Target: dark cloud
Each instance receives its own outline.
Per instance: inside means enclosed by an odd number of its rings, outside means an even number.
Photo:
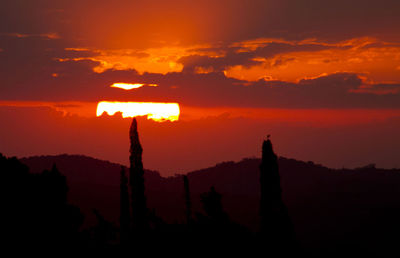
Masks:
[[[0,33],[26,33],[31,34],[56,33],[70,43],[97,48],[145,48],[170,42],[188,45],[204,43],[234,42],[263,37],[294,39],[316,38],[328,41],[335,41],[357,37],[372,36],[391,41],[399,41],[400,15],[399,17],[400,4],[399,0],[374,0],[370,1],[358,0],[349,1],[345,0],[328,1],[312,0],[244,0],[195,1],[175,0],[171,1],[157,0],[139,0],[135,1],[119,0],[112,1],[52,0],[1,0],[0,5]]]
[[[337,73],[310,79],[304,79],[296,83],[280,81],[269,81],[261,80],[254,82],[229,78],[221,72],[202,74],[183,72],[169,73],[165,75],[154,73],[145,73],[141,75],[134,70],[119,71],[115,70],[107,70],[101,74],[91,71],[95,63],[90,60],[55,62],[52,71],[58,71],[60,75],[56,77],[51,77],[49,71],[43,70],[41,66],[29,74],[21,73],[20,77],[6,80],[10,84],[1,86],[1,100],[27,100],[64,101],[68,100],[83,101],[115,100],[126,101],[146,101],[177,102],[189,106],[210,106],[292,108],[400,108],[399,84],[386,85],[382,84],[367,84],[355,73]],[[145,87],[128,91],[108,87],[116,81],[148,83],[148,84],[157,83],[158,87]],[[390,89],[384,93],[381,88]]]
[[[237,65],[242,65],[248,67],[263,64],[259,61],[256,61],[252,59],[254,55],[251,53],[244,52],[240,53],[232,53],[232,52],[223,57],[212,57],[201,55],[192,55],[183,57],[178,61],[184,65],[183,72],[195,72],[197,68],[210,69],[215,72],[223,72],[227,68]]]
[[[121,97],[125,100],[134,99],[146,99],[150,96],[158,101],[166,100],[179,102],[187,105],[206,106],[264,107],[277,108],[400,108],[400,93],[391,93],[383,95],[378,95],[373,92],[360,94],[356,90],[365,85],[362,80],[357,74],[347,73],[338,73],[311,79],[304,79],[296,83],[277,81],[267,81],[261,80],[254,82],[242,81],[225,77],[223,73],[197,74],[171,73],[164,76],[153,74],[145,74],[141,77],[158,82],[160,86],[156,88],[141,88]],[[382,85],[367,85],[371,88],[382,87]],[[389,86],[400,89],[400,84]]]
[[[294,52],[307,52],[350,47],[324,43],[359,36],[374,36],[399,40],[396,28],[400,27],[399,1],[322,1],[312,0],[296,1],[258,0],[244,2],[239,0],[205,1],[193,3],[189,1],[116,1],[112,3],[103,1],[57,1],[43,0],[37,1],[19,0],[15,1],[0,1],[0,75],[2,79],[0,87],[0,99],[5,100],[40,100],[47,101],[70,100],[100,100],[109,99],[157,101],[177,101],[186,105],[211,106],[274,107],[297,108],[347,108],[351,107],[374,108],[396,108],[400,106],[398,84],[366,84],[356,73],[337,73],[313,79],[302,80],[297,83],[261,80],[256,82],[227,78],[221,71],[236,65],[247,67],[262,64],[261,59],[278,58],[269,65],[278,66],[293,59],[282,59],[277,55]],[[193,45],[207,42],[211,47],[202,49],[204,56],[194,49],[195,54],[182,57],[180,61],[184,67],[183,71],[165,74],[149,73],[140,74],[134,70],[119,71],[109,70],[97,74],[92,70],[101,63],[92,58],[101,53],[96,50],[106,47],[135,49],[132,55],[145,58],[147,54],[140,49],[154,46]],[[108,87],[116,81],[155,83],[160,87],[145,87],[128,92]],[[279,42],[260,43],[256,48],[247,49],[233,43],[261,37],[270,37],[286,39]],[[312,37],[322,39],[322,43],[302,43],[298,40]],[[214,71],[207,74],[195,74],[197,68]],[[216,52],[216,56],[206,55],[207,51]]]
[[[329,49],[348,48],[349,46],[341,47],[343,46],[330,46],[316,43],[312,44],[294,43],[271,42],[261,44],[253,50],[247,49],[242,49],[236,46],[232,47],[221,47],[224,53],[223,56],[217,57],[211,57],[207,55],[192,55],[183,57],[178,61],[183,64],[185,72],[192,72],[196,71],[196,68],[210,69],[215,72],[221,72],[230,67],[240,65],[247,67],[263,64],[262,61],[257,60],[257,58],[269,59],[275,57],[276,55],[294,52],[311,52]],[[278,60],[273,64],[277,66],[289,61],[290,59]],[[210,49],[210,51],[214,51],[214,49]]]

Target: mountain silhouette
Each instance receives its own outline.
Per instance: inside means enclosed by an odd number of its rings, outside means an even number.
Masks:
[[[280,157],[278,161],[280,170],[282,198],[286,205],[294,226],[297,237],[303,249],[312,250],[317,254],[322,250],[334,249],[339,251],[346,248],[350,245],[355,248],[360,247],[367,253],[378,249],[390,251],[387,247],[399,240],[397,233],[400,228],[400,187],[400,169],[379,169],[372,165],[354,169],[331,169],[317,164]],[[118,224],[120,207],[120,177],[121,165],[80,155],[59,155],[57,156],[39,156],[20,159],[36,174],[56,164],[66,177],[69,188],[69,202],[80,207],[85,216],[87,226],[93,224],[95,220],[92,210],[94,208],[100,211],[108,221]],[[232,220],[256,231],[260,224],[259,209],[260,196],[259,173],[260,159],[253,158],[235,162],[223,162],[212,167],[186,173],[189,180],[193,212],[202,212],[201,194],[208,191],[213,185],[223,197],[222,201],[223,207]],[[154,209],[163,220],[171,222],[186,223],[185,198],[182,176],[162,177],[158,172],[145,170],[145,187],[148,209]]]

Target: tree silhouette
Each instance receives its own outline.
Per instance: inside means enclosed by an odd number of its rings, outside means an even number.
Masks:
[[[204,210],[207,216],[213,224],[218,224],[227,222],[229,220],[228,216],[223,209],[222,202],[221,203],[222,195],[217,192],[216,191],[213,185],[210,189],[210,191],[201,195],[201,201],[203,205]]]
[[[245,230],[237,224],[231,221],[227,213],[224,211],[222,203],[222,195],[216,191],[214,187],[211,187],[209,191],[201,195],[201,200],[205,214],[197,213],[197,219],[194,223],[194,230],[195,238],[201,248],[205,247],[226,252],[230,250],[234,250],[241,245],[245,245],[246,243],[245,239],[249,236]],[[239,245],[233,244],[234,243],[239,243]]]
[[[92,228],[94,241],[94,245],[98,248],[103,248],[111,244],[112,242],[115,238],[115,232],[113,224],[105,219],[100,213],[97,209],[92,209],[93,214],[96,216],[97,221],[97,225],[96,225]]]
[[[133,118],[132,123],[130,129],[130,180],[131,192],[132,214],[132,227],[134,232],[140,234],[140,232],[144,232],[148,228],[147,213],[147,209],[145,193],[144,176],[144,172],[142,160],[142,154],[143,150],[140,143],[138,133],[137,123],[136,118]]]
[[[130,206],[129,201],[128,182],[128,178],[127,178],[125,169],[122,165],[121,167],[120,178],[120,239],[121,245],[126,245],[128,241],[129,237],[130,225]]]
[[[184,193],[186,213],[186,221],[188,225],[191,223],[192,219],[192,207],[190,195],[189,181],[187,175],[185,175],[183,176],[184,186]]]
[[[29,191],[30,207],[30,216],[33,223],[29,228],[35,235],[35,241],[43,241],[56,246],[61,245],[67,245],[76,244],[79,236],[78,233],[80,227],[83,222],[83,216],[78,208],[67,203],[67,195],[68,189],[66,177],[60,173],[55,163],[50,171],[45,169],[41,174],[32,174],[32,183]]]
[[[3,236],[7,236],[7,240],[14,244],[27,245],[27,244],[40,246],[49,245],[54,247],[69,246],[77,246],[80,240],[79,235],[79,229],[83,222],[83,216],[78,208],[67,203],[67,196],[68,188],[66,178],[60,173],[55,165],[49,170],[45,170],[40,174],[30,174],[28,168],[15,158],[6,158],[0,154],[0,169],[2,178],[1,183],[2,195],[6,196],[5,200],[2,204],[2,218],[1,222]]]
[[[278,162],[277,155],[274,153],[272,144],[268,136],[267,140],[263,142],[262,149],[262,159],[260,167],[260,188],[261,192],[260,201],[261,230],[262,236],[268,239],[273,246],[277,247],[281,245],[291,244],[294,239],[294,233],[292,224],[290,218],[289,218],[287,209],[282,199]]]

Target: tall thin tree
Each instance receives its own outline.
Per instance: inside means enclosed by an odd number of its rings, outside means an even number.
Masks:
[[[129,199],[128,184],[128,180],[125,169],[122,165],[121,167],[120,178],[120,239],[121,245],[125,245],[127,244],[129,240],[130,222],[130,206]]]
[[[261,231],[264,237],[267,237],[276,244],[286,244],[294,239],[294,233],[291,221],[288,215],[287,209],[282,199],[282,192],[281,188],[277,155],[274,153],[272,144],[269,135],[267,140],[263,142],[262,149],[262,161],[260,167],[260,188],[261,192],[260,201]]]
[[[192,207],[190,195],[189,181],[187,175],[185,175],[183,176],[184,186],[184,191],[186,214],[186,220],[188,225],[191,223],[192,219]]]
[[[145,192],[144,177],[144,172],[142,160],[142,154],[143,150],[139,140],[137,121],[134,117],[130,129],[130,179],[131,193],[132,215],[132,228],[135,233],[140,233],[146,230],[148,225],[147,216],[147,209]]]

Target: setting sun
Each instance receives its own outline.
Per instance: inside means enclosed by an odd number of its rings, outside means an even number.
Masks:
[[[121,112],[123,118],[141,116],[145,116],[149,119],[160,122],[167,121],[178,121],[180,113],[179,103],[163,103],[141,102],[118,102],[100,101],[97,106],[97,111],[96,115],[101,116],[105,112],[109,115],[113,115],[118,112]]]

